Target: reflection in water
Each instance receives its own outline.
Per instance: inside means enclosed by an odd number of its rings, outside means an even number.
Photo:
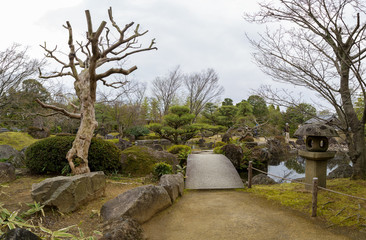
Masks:
[[[268,173],[278,176],[290,179],[297,179],[305,177],[305,166],[306,162],[304,158],[296,155],[289,155],[279,159],[270,159],[268,166]],[[335,157],[327,162],[327,174],[336,169],[339,165],[344,164],[348,164],[352,165],[352,164],[346,154],[341,152],[337,153]],[[286,182],[290,182],[271,176],[270,177],[279,183]]]

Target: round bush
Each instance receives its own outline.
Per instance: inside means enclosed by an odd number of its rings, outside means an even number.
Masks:
[[[68,168],[68,162],[66,159],[66,154],[72,146],[75,136],[58,136],[45,139],[37,142],[28,147],[25,153],[26,157],[26,165],[33,173],[44,174],[52,173],[53,174],[69,173],[62,170]],[[105,141],[102,139],[93,138],[90,145],[88,158],[90,170],[93,171],[104,171],[106,174],[121,170],[121,164],[120,159],[121,153],[119,149],[112,143]]]
[[[173,154],[177,154],[183,150],[185,151],[189,151],[192,149],[189,146],[185,145],[174,145],[172,146],[167,150],[168,152]]]
[[[173,172],[172,166],[169,164],[163,162],[159,162],[154,165],[154,170],[153,172],[155,177],[159,178],[164,175],[167,174],[172,174]]]

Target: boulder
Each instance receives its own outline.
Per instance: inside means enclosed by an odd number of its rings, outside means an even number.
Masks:
[[[182,174],[178,173],[179,174],[168,174],[164,175],[161,177],[158,185],[164,187],[170,197],[172,202],[173,202],[179,197],[177,196],[182,196],[184,189],[184,178]]]
[[[104,172],[92,172],[73,176],[61,176],[47,179],[39,183],[32,185],[32,190],[31,195],[34,201],[39,202],[44,205],[58,208],[59,211],[64,213],[71,212],[88,202],[104,195],[106,183]]]
[[[13,165],[9,163],[1,162],[0,163],[0,183],[10,182],[15,180],[16,178],[15,169]]]
[[[128,148],[132,146],[132,143],[128,141],[121,138],[120,138],[118,143],[115,144],[121,151],[126,150],[124,149]]]
[[[10,230],[2,235],[1,237],[0,235],[0,240],[40,240],[42,239],[33,233],[25,229],[21,228],[15,228],[11,230]]]
[[[164,150],[162,146],[158,144],[154,144],[148,147],[150,147],[150,148],[156,151],[163,151]]]
[[[0,133],[7,132],[8,132],[10,131],[6,128],[0,128]]]
[[[337,178],[350,178],[352,176],[353,172],[353,170],[351,166],[347,164],[341,164],[343,165],[339,165],[336,169],[329,173],[328,178],[332,179]]]
[[[269,185],[277,183],[273,180],[273,179],[269,177],[265,174],[259,174],[255,176],[252,179],[252,184],[255,185]]]
[[[103,219],[108,220],[120,218],[131,218],[135,220],[141,224],[149,220],[153,215],[162,210],[168,207],[172,204],[171,200],[167,192],[164,187],[151,185],[146,185],[144,186],[138,187],[125,192],[119,195],[115,198],[105,203],[102,207],[100,212]]]
[[[243,159],[244,155],[242,148],[233,144],[228,144],[224,146],[221,149],[226,157],[231,161],[236,169],[240,169],[241,161]]]
[[[169,164],[173,167],[173,171],[175,171],[176,167],[179,163],[179,161],[175,155],[164,151],[156,151],[148,147],[142,146],[133,146],[129,148],[124,150],[121,155],[121,160],[122,168],[124,173],[129,174],[136,176],[145,176],[149,174],[153,171],[155,164],[159,162],[164,162]]]
[[[106,222],[103,227],[103,237],[99,240],[117,240],[115,239],[122,240],[140,240],[144,239],[143,236],[143,230],[139,223],[136,221],[132,219],[126,218],[118,218]]]
[[[39,139],[41,139],[46,138],[50,136],[50,132],[49,129],[45,128],[31,127],[29,127],[28,130],[28,134],[34,138]]]
[[[13,156],[19,153],[19,152],[9,145],[0,145],[0,159],[8,159]]]

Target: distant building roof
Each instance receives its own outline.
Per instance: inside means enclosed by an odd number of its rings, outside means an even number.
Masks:
[[[333,125],[337,125],[338,122],[339,124],[339,120],[336,116],[336,114],[330,114],[328,115],[323,115],[312,118],[306,121],[304,124],[322,124]]]

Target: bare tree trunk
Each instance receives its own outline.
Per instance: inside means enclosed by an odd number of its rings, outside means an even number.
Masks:
[[[94,107],[95,99],[95,90],[89,76],[88,71],[83,71],[79,76],[79,81],[75,81],[75,89],[81,103],[81,110],[82,114],[81,119],[81,123],[71,149],[68,152],[66,156],[73,174],[79,174],[91,172],[88,166],[88,153],[94,131],[98,125],[98,123],[95,118],[95,111]]]

